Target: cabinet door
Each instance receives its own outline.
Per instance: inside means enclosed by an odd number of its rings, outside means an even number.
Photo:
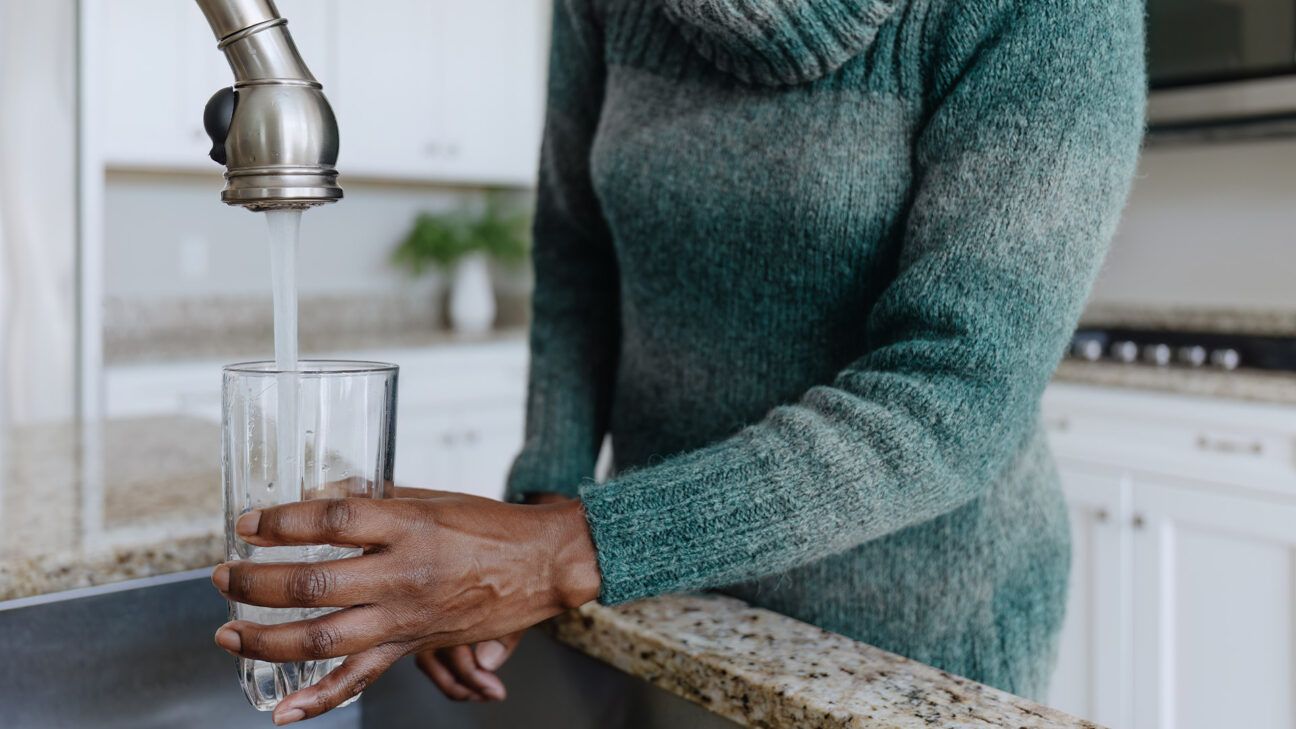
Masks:
[[[449,484],[452,490],[498,499],[502,498],[509,468],[522,445],[524,422],[522,407],[502,404],[479,411],[464,419],[456,436],[459,468],[456,482]]]
[[[442,411],[408,407],[401,403],[399,407],[396,444],[395,479],[398,486],[444,490],[446,484],[457,480],[458,465],[453,436],[454,426],[450,417]]]
[[[441,152],[438,142],[441,133],[442,77],[451,71],[439,63],[439,31],[446,4],[439,0],[338,0],[338,61],[334,100],[342,138],[338,168],[346,175],[370,177],[415,177],[429,175]]]
[[[101,33],[100,47],[104,66],[102,98],[104,156],[110,165],[141,166],[167,166],[185,157],[187,153],[202,148],[186,138],[176,121],[192,111],[184,103],[184,86],[187,79],[187,70],[202,53],[215,53],[215,43],[208,32],[208,43],[200,49],[193,46],[185,30],[191,16],[203,17],[196,4],[171,0],[108,0],[103,3],[103,26],[86,30]],[[205,159],[205,154],[190,164],[197,165]],[[201,123],[200,107],[196,116]]]
[[[441,30],[440,67],[454,72],[445,74],[442,101],[445,105],[443,149],[438,165],[448,177],[464,180],[525,185],[534,185],[538,164],[544,100],[544,75],[547,40],[548,3],[541,0],[440,0],[448,12]]]
[[[1225,488],[1140,479],[1134,486],[1133,504],[1135,624],[1135,716],[1137,729],[1217,729],[1221,727],[1245,727],[1249,729],[1291,729],[1296,726],[1296,519],[1296,502],[1231,495]]]
[[[1129,513],[1129,478],[1118,472],[1062,464],[1061,475],[1070,514],[1072,537],[1072,563],[1068,602],[1058,661],[1049,692],[1047,704],[1114,729],[1130,727],[1130,638],[1129,584],[1131,569],[1128,529],[1121,528]]]
[[[335,103],[343,140],[339,169],[351,176],[516,185],[534,183],[543,110],[543,74],[546,39],[547,5],[543,0],[338,0],[338,79]]]
[[[504,405],[481,407],[475,404],[459,404],[430,411],[425,409],[402,409],[398,425],[396,468],[397,485],[459,492],[497,499],[502,498],[507,472],[522,443],[523,415],[521,408]]]

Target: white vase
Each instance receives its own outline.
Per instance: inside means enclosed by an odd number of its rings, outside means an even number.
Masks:
[[[484,334],[492,328],[496,311],[496,306],[487,256],[482,253],[473,253],[462,258],[455,267],[450,298],[450,322],[455,331],[462,334]]]

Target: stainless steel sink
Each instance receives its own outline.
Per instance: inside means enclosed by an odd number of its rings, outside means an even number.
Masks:
[[[225,602],[211,589],[205,571],[28,600],[0,603],[0,725],[8,729],[106,728],[111,729],[234,729],[271,727],[269,716],[250,708],[237,685],[232,659],[213,645],[212,634],[226,618]],[[509,701],[497,705],[457,704],[441,697],[407,658],[367,691],[360,703],[304,724],[312,729],[493,729],[509,727],[581,729],[630,728],[730,729],[737,725],[555,642],[534,630],[501,673],[510,691]]]

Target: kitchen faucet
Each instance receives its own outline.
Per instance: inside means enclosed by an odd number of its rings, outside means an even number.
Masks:
[[[319,83],[305,65],[273,0],[197,0],[234,72],[234,87],[221,89],[210,99],[204,113],[204,125],[213,142],[210,158],[227,167],[222,201],[256,211],[302,208],[335,202],[344,195],[337,182],[338,129],[336,119]]]

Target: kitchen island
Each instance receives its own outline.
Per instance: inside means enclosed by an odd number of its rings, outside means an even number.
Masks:
[[[170,574],[209,568],[223,557],[219,466],[219,425],[199,418],[150,417],[118,420],[90,426],[47,425],[8,429],[0,456],[0,630],[15,640],[6,650],[56,654],[55,675],[65,676],[66,650],[53,650],[54,645],[84,631],[100,610],[77,611],[72,605],[113,592],[128,596],[139,578],[167,581]],[[551,621],[545,628],[558,641],[664,691],[687,699],[716,717],[753,727],[1090,727],[1090,723],[730,598],[710,594],[661,597],[614,608],[591,604]],[[145,601],[116,613],[113,624],[101,627],[105,644],[133,630],[170,633],[149,644],[156,650],[182,650],[187,654],[166,659],[182,663],[206,657],[218,599],[202,583],[202,573],[192,573],[176,587],[189,598]],[[41,610],[69,610],[79,624],[64,631],[39,618]],[[206,604],[201,619],[185,622],[172,615],[194,600]],[[229,682],[202,680],[225,700],[238,697],[230,668]],[[63,696],[83,690],[70,682],[99,680],[94,670],[63,679]],[[21,705],[25,694],[13,689],[19,726],[41,708]],[[80,637],[85,655],[105,653],[101,645],[86,646]],[[224,666],[225,658],[212,646],[210,656]],[[164,589],[144,579],[137,589]],[[536,707],[531,711],[556,713],[561,707]],[[6,631],[6,620],[14,620],[19,628]],[[12,675],[4,683],[23,685]],[[38,661],[26,670],[42,671]],[[115,693],[101,688],[88,694]],[[134,725],[152,725],[140,717]]]

